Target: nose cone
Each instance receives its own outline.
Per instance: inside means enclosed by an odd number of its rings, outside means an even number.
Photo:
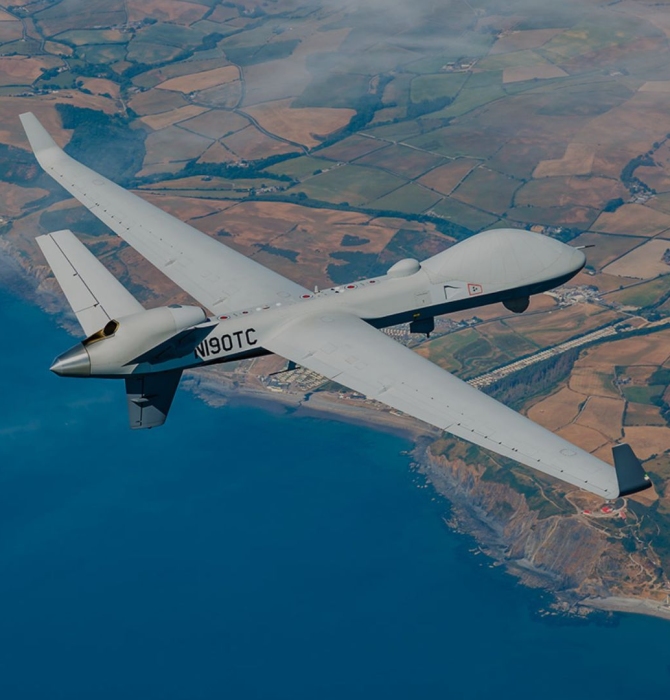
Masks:
[[[64,376],[83,377],[90,376],[91,370],[90,358],[85,348],[82,344],[78,344],[56,358],[49,370],[60,376]]]

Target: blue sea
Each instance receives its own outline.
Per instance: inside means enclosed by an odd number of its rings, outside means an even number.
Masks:
[[[450,698],[579,699],[607,695],[637,699],[670,691],[670,621],[620,614],[609,624],[546,623],[536,616],[542,598],[469,551],[472,541],[445,528],[449,507],[410,472],[406,439],[333,421],[277,415],[251,408],[211,408],[185,391],[178,394],[167,426],[156,431],[129,431],[121,383],[61,379],[47,372],[52,357],[74,343],[51,316],[5,293],[0,293],[3,371],[0,375],[0,696],[3,700],[212,699]]]

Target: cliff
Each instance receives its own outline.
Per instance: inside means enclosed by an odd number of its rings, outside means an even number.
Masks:
[[[545,588],[555,594],[558,609],[584,614],[583,605],[613,610],[630,610],[670,617],[670,609],[665,607],[668,582],[660,560],[650,541],[641,540],[635,551],[628,551],[626,527],[634,530],[639,522],[633,511],[636,506],[621,498],[615,507],[631,522],[618,526],[606,525],[584,513],[579,504],[584,493],[566,494],[565,502],[572,508],[544,518],[541,511],[530,507],[528,498],[513,487],[486,477],[486,467],[465,462],[461,457],[449,458],[440,453],[440,441],[416,446],[417,465],[438,492],[452,503],[452,518],[450,525],[473,536],[486,554],[503,564],[526,585]],[[613,527],[620,531],[618,537],[613,535]],[[577,496],[572,504],[571,495]]]

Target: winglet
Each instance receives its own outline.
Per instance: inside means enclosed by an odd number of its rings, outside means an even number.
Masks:
[[[633,494],[642,491],[651,487],[652,483],[632,449],[628,444],[616,445],[612,448],[614,463],[619,489],[619,496],[624,496]]]
[[[59,148],[55,142],[33,113],[29,112],[20,115],[20,119],[33,151],[37,155],[52,148]]]

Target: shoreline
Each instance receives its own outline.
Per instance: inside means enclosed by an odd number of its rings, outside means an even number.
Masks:
[[[320,392],[306,395],[270,391],[261,385],[254,387],[245,382],[232,387],[219,377],[187,371],[182,382],[184,388],[212,406],[232,405],[255,407],[276,414],[294,413],[299,416],[336,420],[401,436],[412,443],[411,451],[422,472],[428,476],[432,471],[425,453],[427,441],[438,439],[442,432],[413,418],[367,403],[365,399],[343,399],[332,393]],[[0,285],[19,299],[36,305],[50,315],[55,316],[58,323],[76,335],[76,330],[62,306],[61,300],[46,289],[40,289],[40,280],[25,269],[6,246],[0,245]],[[654,600],[620,596],[609,596],[601,598],[582,598],[572,601],[574,605],[597,611],[640,614],[670,620],[670,608]],[[492,528],[484,515],[479,513],[475,504],[462,504],[454,488],[440,488],[430,477],[428,481],[439,496],[446,499],[452,508],[468,507],[472,527],[469,533],[478,542],[477,530]],[[502,550],[499,556],[488,546],[486,551],[482,550],[492,561],[504,566],[507,573],[514,576],[520,563],[506,558]],[[558,601],[564,600],[559,592],[546,585],[542,587]],[[532,588],[537,587],[521,581],[522,585]],[[576,613],[565,611],[566,616],[571,617]]]
[[[579,604],[590,609],[611,612],[638,614],[670,620],[670,607],[659,602],[648,599],[642,599],[633,597],[613,596],[602,598],[584,598]]]

